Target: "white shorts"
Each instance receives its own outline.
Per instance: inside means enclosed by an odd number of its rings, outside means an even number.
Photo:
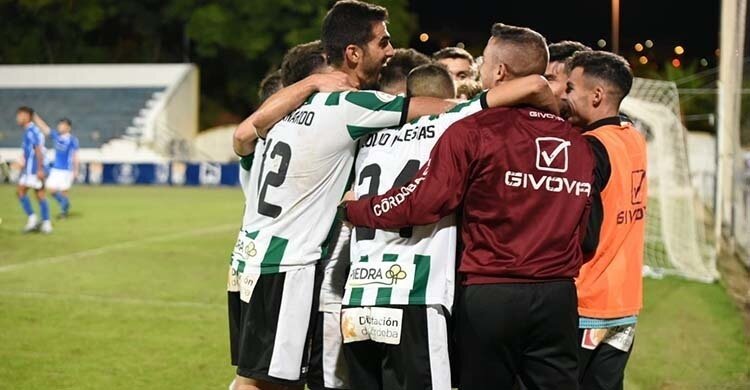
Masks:
[[[231,277],[236,277],[241,280],[229,286],[239,286],[240,291],[229,291],[230,340],[232,364],[237,366],[237,374],[243,377],[266,381],[287,386],[296,386],[304,384],[309,364],[309,350],[317,307],[314,307],[314,295],[316,288],[316,266],[310,266],[281,273],[257,275],[254,283],[248,283],[244,280],[252,280],[252,276],[246,279],[242,272]],[[243,288],[252,285],[245,302]]]
[[[339,223],[338,226],[334,226],[331,237],[333,241],[329,242],[329,246],[333,248],[328,259],[324,259],[321,264],[324,273],[320,293],[319,310],[322,312],[340,312],[342,300],[349,271],[350,257],[350,238],[352,229],[344,225]]]
[[[343,351],[343,339],[340,324],[340,312],[327,312],[319,311],[311,346],[310,365],[307,384],[311,390],[334,389],[351,389],[349,381],[348,368],[345,363]]]
[[[19,185],[25,187],[33,189],[38,190],[43,188],[43,181],[38,178],[35,174],[28,174],[24,172],[21,175],[18,182]]]
[[[51,190],[66,191],[70,189],[73,183],[74,178],[72,171],[52,168],[48,177],[45,184],[45,187]]]
[[[320,293],[320,299],[311,348],[310,366],[307,385],[311,390],[334,389],[350,389],[348,370],[346,366],[343,354],[343,338],[341,333],[340,320],[341,303],[348,274],[349,256],[349,244],[351,233],[351,228],[339,223],[332,232],[332,241],[328,243],[332,248],[329,258],[324,260],[319,265],[322,269],[323,275]]]

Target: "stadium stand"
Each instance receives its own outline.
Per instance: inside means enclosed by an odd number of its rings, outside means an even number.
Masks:
[[[0,155],[6,160],[11,160],[20,153],[21,132],[15,123],[15,109],[23,105],[31,106],[52,125],[60,118],[67,117],[73,121],[75,133],[81,144],[81,160],[87,162],[157,162],[172,159],[190,159],[192,141],[198,133],[198,103],[199,85],[197,68],[190,64],[117,64],[87,65],[22,65],[0,66]]]
[[[15,107],[20,102],[35,109],[49,119],[66,117],[75,118],[76,132],[82,148],[96,148],[113,139],[129,135],[128,130],[147,104],[157,99],[163,92],[164,88],[39,88],[37,89],[0,89],[0,107]],[[0,147],[15,147],[18,143],[18,129],[15,125],[15,112],[11,109],[0,112],[0,121],[3,125],[0,131]]]

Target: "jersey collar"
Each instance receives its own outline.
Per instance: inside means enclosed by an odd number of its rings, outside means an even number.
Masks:
[[[623,119],[621,116],[613,116],[611,117],[604,118],[594,122],[584,127],[584,132],[590,131],[604,126],[611,125],[618,126],[618,127],[622,125]]]

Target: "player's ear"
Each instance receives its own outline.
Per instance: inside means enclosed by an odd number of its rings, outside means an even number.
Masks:
[[[599,107],[603,101],[606,90],[600,85],[596,85],[592,91],[592,103],[593,107]]]
[[[363,50],[359,46],[351,44],[347,46],[344,50],[344,55],[346,62],[355,66],[362,61],[363,55]]]
[[[501,62],[498,67],[497,70],[497,78],[495,78],[499,81],[505,81],[507,78],[509,74],[509,70],[507,64]]]

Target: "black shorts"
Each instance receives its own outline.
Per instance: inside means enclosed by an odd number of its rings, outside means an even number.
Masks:
[[[461,364],[461,390],[513,389],[519,378],[528,388],[563,390],[578,388],[578,327],[577,300],[575,286],[572,280],[554,282],[470,285],[462,292],[462,300],[458,308],[458,347]]]
[[[605,343],[601,343],[593,350],[587,349],[581,346],[583,342],[584,333],[584,329],[579,329],[579,381],[581,390],[622,390],[624,386],[624,372],[632,350],[632,344],[627,352],[623,351]]]
[[[319,311],[313,336],[310,358],[309,371],[307,377],[307,385],[310,390],[328,390],[335,389],[340,390],[351,389],[348,371],[343,352],[343,340],[340,325],[340,311]]]
[[[399,390],[404,389],[451,390],[450,362],[448,348],[447,312],[442,305],[385,305],[380,307],[403,309],[400,342],[397,346],[368,340],[344,343],[344,353],[349,370],[349,375],[352,389],[361,390]]]
[[[318,288],[315,267],[308,267],[282,273],[260,275],[248,303],[241,301],[239,292],[228,292],[228,304],[231,358],[232,365],[237,366],[237,375],[248,378],[285,385],[299,385],[304,384],[308,367],[309,347],[318,304]]]

